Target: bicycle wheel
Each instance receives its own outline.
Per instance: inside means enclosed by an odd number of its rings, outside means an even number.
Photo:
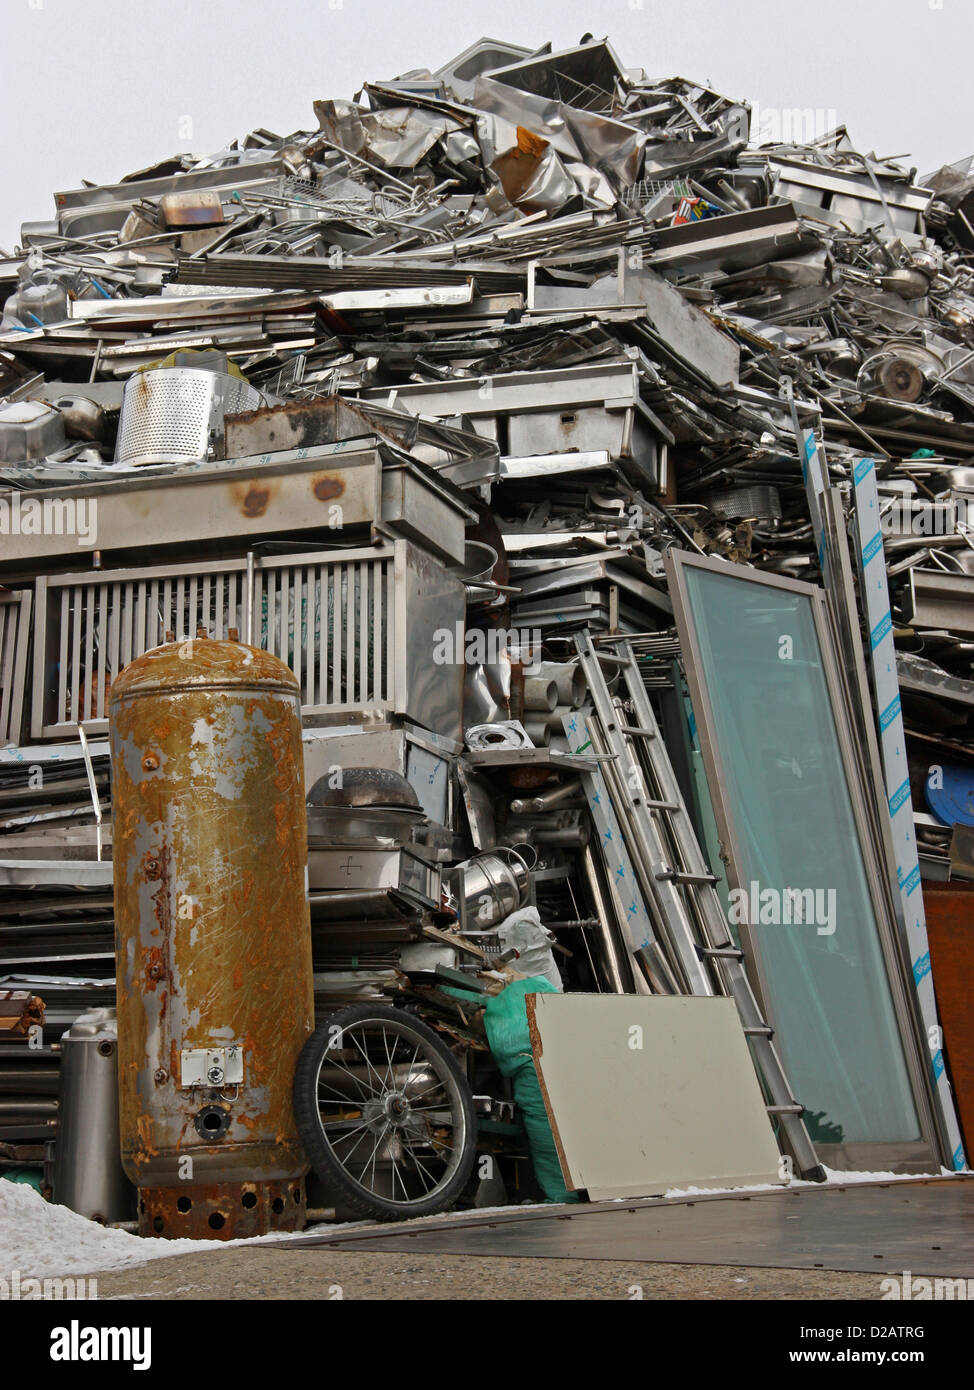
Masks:
[[[465,1187],[473,1167],[476,1143],[476,1120],[469,1085],[446,1045],[428,1026],[401,1010],[365,1004],[346,1007],[327,1018],[307,1041],[298,1060],[294,1085],[294,1106],[298,1128],[310,1163],[320,1177],[329,1181],[358,1214],[385,1220],[432,1214],[448,1208]]]

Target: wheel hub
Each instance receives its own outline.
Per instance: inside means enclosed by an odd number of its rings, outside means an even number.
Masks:
[[[404,1126],[410,1117],[410,1105],[405,1096],[398,1092],[387,1092],[383,1098],[383,1108],[388,1121],[397,1126]]]

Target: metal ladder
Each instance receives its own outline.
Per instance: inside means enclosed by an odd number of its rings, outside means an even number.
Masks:
[[[587,631],[575,635],[575,643],[597,725],[610,758],[603,766],[610,776],[620,815],[630,832],[632,849],[644,882],[660,914],[662,932],[670,951],[670,965],[681,972],[689,994],[715,994],[706,966],[712,964],[726,993],[735,1001],[752,1057],[771,1103],[766,1105],[769,1115],[777,1119],[802,1178],[824,1181],[825,1175],[803,1120],[804,1108],[794,1097],[767,1023],[762,1014],[743,965],[743,954],[733,941],[715,889],[716,879],[706,864],[631,648],[623,636],[600,639],[620,646],[618,652],[596,650]],[[602,666],[617,668],[626,694],[611,695]],[[623,705],[628,700],[636,721],[629,723]]]

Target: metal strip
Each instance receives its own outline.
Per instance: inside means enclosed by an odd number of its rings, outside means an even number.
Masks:
[[[11,714],[13,698],[14,674],[14,655],[17,614],[19,610],[19,597],[12,600],[4,595],[4,601],[0,603],[0,742],[6,742],[9,736],[8,729],[12,723]]]
[[[376,567],[373,586],[373,610],[370,657],[372,701],[380,707],[384,700],[383,659],[383,607],[386,590],[385,578],[388,566],[383,559]]]
[[[307,704],[315,705],[315,682],[316,678],[315,659],[316,605],[317,596],[316,575],[314,567],[309,564],[305,569],[305,604],[303,616],[305,643],[305,696]]]
[[[292,580],[291,591],[292,612],[291,621],[292,660],[290,664],[299,686],[303,690],[302,673],[303,647],[302,640],[302,568],[296,564],[291,571]]]
[[[332,703],[338,705],[343,702],[342,687],[342,627],[343,621],[342,592],[343,584],[346,580],[346,565],[339,563],[331,567],[332,606],[330,615],[331,621],[332,653]]]
[[[322,704],[327,704],[329,643],[328,612],[328,567],[319,563],[317,567],[317,618],[319,635],[318,640],[318,680],[317,684],[318,698]]]
[[[58,712],[59,721],[74,724],[83,719],[83,712],[81,708],[82,671],[81,664],[81,638],[84,609],[83,597],[84,591],[81,586],[73,586],[72,591],[72,609],[71,624],[72,658],[70,692],[71,708]],[[39,630],[35,639],[35,651],[39,653],[44,650]]]
[[[94,644],[95,617],[99,586],[89,586],[85,592],[84,614],[85,630],[85,654],[83,670],[79,673],[81,681],[81,719],[86,721],[92,719],[92,676]]]
[[[914,824],[886,570],[874,460],[862,457],[854,466],[855,520],[861,571],[861,587],[867,624],[887,798],[914,985],[931,1053],[931,1079],[954,1170],[966,1168],[964,1148],[941,1048],[942,1035],[936,1008]]]

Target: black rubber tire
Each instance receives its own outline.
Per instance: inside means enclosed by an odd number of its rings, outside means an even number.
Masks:
[[[469,1083],[446,1044],[430,1027],[402,1009],[372,1004],[356,1004],[339,1010],[324,1019],[304,1045],[296,1066],[293,1089],[293,1102],[297,1127],[311,1167],[318,1176],[341,1196],[345,1205],[358,1215],[385,1221],[409,1219],[446,1210],[460,1197],[469,1180],[476,1156],[477,1122]],[[422,1200],[395,1202],[367,1189],[352,1176],[334,1151],[324,1132],[318,1105],[318,1075],[336,1027],[343,1029],[373,1021],[407,1028],[421,1044],[425,1053],[434,1056],[456,1081],[457,1100],[463,1112],[464,1134],[462,1151],[449,1178]]]

